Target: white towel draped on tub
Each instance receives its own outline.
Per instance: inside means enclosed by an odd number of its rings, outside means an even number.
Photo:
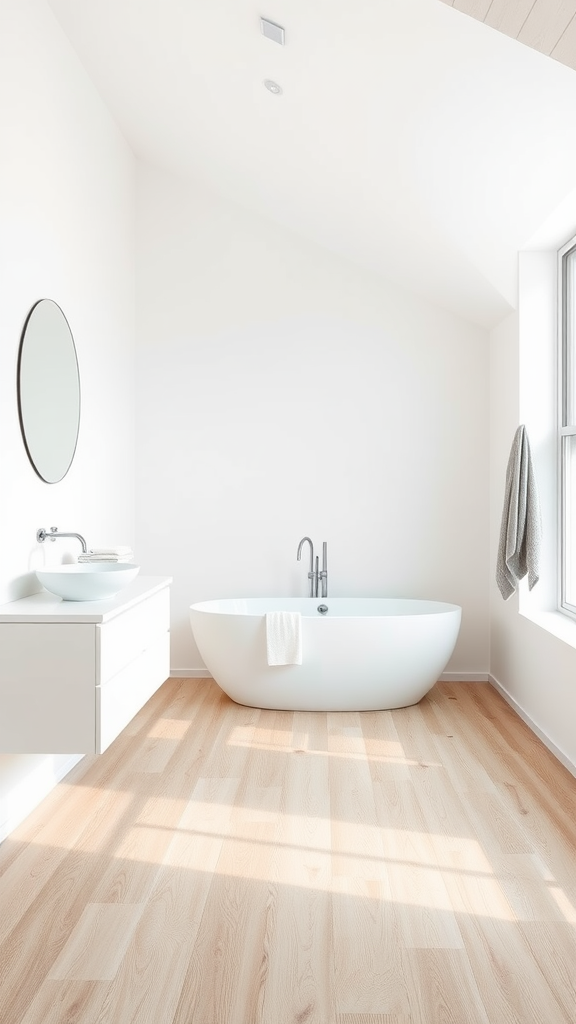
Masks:
[[[541,522],[539,502],[532,464],[529,442],[524,425],[517,428],[513,442],[506,473],[506,484],[496,571],[496,578],[502,597],[506,600],[515,592],[518,581],[528,574],[528,584],[530,591],[539,580],[539,561],[541,534]]]
[[[273,611],[266,614],[267,661],[269,665],[279,665],[302,664],[301,616],[300,612]]]

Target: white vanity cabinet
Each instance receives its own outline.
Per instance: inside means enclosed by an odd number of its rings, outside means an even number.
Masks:
[[[102,753],[170,674],[170,577],[139,577],[113,599],[94,602],[65,602],[45,592],[0,606],[0,753],[75,754]]]

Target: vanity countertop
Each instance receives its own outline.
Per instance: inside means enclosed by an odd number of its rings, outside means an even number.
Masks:
[[[150,596],[171,584],[172,577],[139,576],[115,596],[109,599],[96,601],[65,601],[45,591],[5,604],[0,606],[0,623],[103,623],[109,621]]]

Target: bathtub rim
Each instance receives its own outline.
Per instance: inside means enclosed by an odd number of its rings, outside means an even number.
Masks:
[[[335,597],[331,598],[289,597],[243,597],[241,598],[219,598],[196,602],[189,606],[189,612],[204,613],[214,615],[222,615],[260,617],[273,610],[299,611],[307,618],[342,619],[407,617],[458,613],[462,616],[462,605],[430,599],[412,598],[368,597]],[[318,610],[318,605],[326,605],[329,613],[321,614]],[[347,610],[348,605],[358,605],[354,610]],[[370,609],[365,606],[377,606]]]

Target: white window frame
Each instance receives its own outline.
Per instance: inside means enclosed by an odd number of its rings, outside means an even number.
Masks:
[[[568,473],[567,458],[567,438],[576,437],[576,422],[569,422],[570,413],[576,419],[576,307],[576,293],[576,284],[570,292],[567,282],[567,259],[573,252],[576,259],[576,236],[568,241],[558,252],[558,300],[559,354],[558,377],[559,386],[558,403],[558,464],[559,500],[559,609],[576,620],[576,604],[570,602],[567,596],[569,551],[573,550],[572,561],[576,560],[576,509],[572,509],[572,517],[568,513],[569,489],[567,482]],[[572,571],[574,591],[576,584],[576,567]]]

